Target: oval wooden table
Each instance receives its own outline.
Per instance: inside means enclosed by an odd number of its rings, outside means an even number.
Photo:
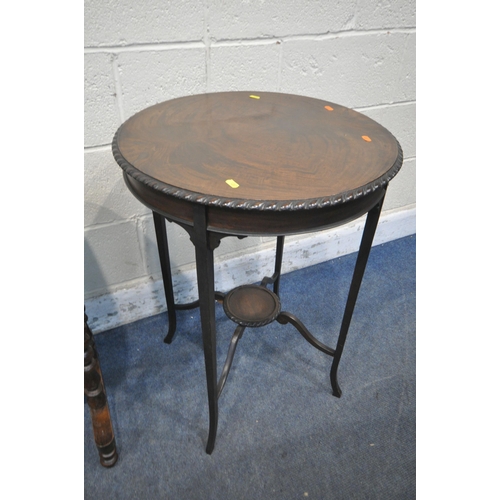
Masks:
[[[388,184],[402,166],[403,156],[399,143],[389,131],[368,117],[338,104],[306,97],[278,93],[224,92],[183,97],[152,106],[131,117],[117,130],[113,142],[113,154],[123,173],[128,188],[153,214],[167,304],[169,327],[165,342],[171,343],[176,329],[176,309],[200,307],[209,407],[209,432],[206,451],[211,454],[215,444],[218,416],[218,399],[226,381],[238,341],[246,327],[259,327],[274,321],[293,324],[310,344],[333,358],[330,376],[334,396],[340,397],[337,370]],[[281,310],[279,286],[284,239],[286,235],[322,230],[344,224],[365,214],[366,221],[336,347],[332,348],[319,342],[295,315]],[[224,236],[277,236],[275,272],[272,277],[263,277],[261,284],[239,287],[225,294],[214,290],[214,251]],[[195,247],[199,300],[190,304],[175,304],[172,284],[165,219],[180,225],[188,232]],[[216,300],[222,301],[227,315],[237,324],[220,377],[217,370],[215,308]]]

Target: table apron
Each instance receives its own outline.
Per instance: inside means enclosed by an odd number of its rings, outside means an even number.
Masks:
[[[332,228],[347,223],[364,215],[382,199],[385,193],[385,185],[377,189],[347,202],[321,208],[297,210],[254,210],[207,205],[207,229],[212,232],[231,235],[258,236],[271,236],[299,234]],[[124,172],[124,179],[130,191],[145,206],[169,219],[182,225],[193,226],[194,214],[196,203],[171,196],[138,181]]]

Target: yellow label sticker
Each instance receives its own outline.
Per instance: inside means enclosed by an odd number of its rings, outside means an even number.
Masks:
[[[372,141],[370,137],[368,136],[362,136],[362,139],[368,142],[371,142]]]
[[[232,179],[229,179],[225,181],[230,187],[234,188],[238,188],[239,186],[239,184]]]
[[[260,96],[255,95],[251,95],[248,97],[255,99],[260,99]]]

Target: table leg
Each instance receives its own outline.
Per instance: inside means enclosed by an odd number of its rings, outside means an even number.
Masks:
[[[273,277],[276,277],[274,282],[273,289],[274,293],[279,296],[279,289],[281,273],[282,262],[284,245],[284,241],[285,237],[283,236],[278,236],[277,239],[276,251],[275,264],[275,269]]]
[[[339,335],[331,369],[330,376],[331,383],[334,396],[340,397],[342,393],[338,383],[337,376],[338,367],[344,346],[362,280],[368,259],[380,215],[382,208],[384,197],[368,212],[362,237],[349,292]]]
[[[215,303],[214,276],[214,248],[207,230],[206,213],[206,206],[195,206],[193,234],[191,238],[195,246],[197,275],[202,333],[204,351],[209,409],[209,433],[206,451],[210,455],[214,448],[218,423],[218,404],[216,342]]]
[[[281,273],[282,262],[284,243],[284,236],[278,236],[277,238],[275,260],[275,268],[272,277],[264,277],[260,284],[262,286],[267,286],[273,283],[273,292],[279,297],[279,288]]]
[[[110,414],[103,381],[92,333],[87,323],[87,316],[84,312],[84,387],[88,405],[90,409],[95,442],[100,458],[100,463],[105,467],[112,467],[116,462],[118,457]]]
[[[164,217],[153,211],[153,216],[159,256],[162,275],[163,284],[166,298],[169,327],[167,335],[163,341],[168,344],[172,342],[176,329],[176,318],[175,303],[169,254],[167,234]]]

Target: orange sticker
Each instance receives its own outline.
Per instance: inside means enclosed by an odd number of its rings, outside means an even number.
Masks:
[[[371,142],[372,141],[370,137],[368,136],[362,136],[362,139],[368,142]]]
[[[326,107],[325,105],[325,109],[329,111],[333,111],[333,108],[332,107],[327,105]]]

